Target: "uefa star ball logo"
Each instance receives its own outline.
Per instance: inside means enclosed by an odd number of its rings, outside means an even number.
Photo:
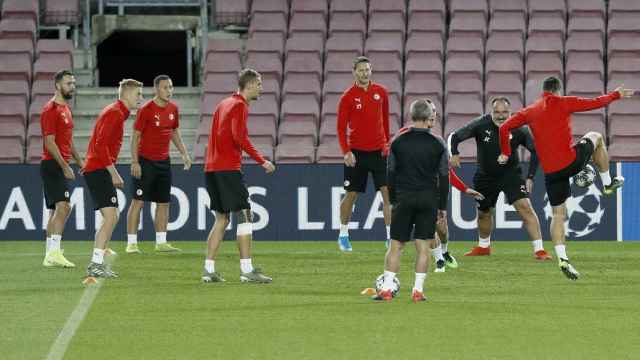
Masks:
[[[577,238],[583,237],[595,231],[602,221],[605,212],[602,206],[602,193],[593,182],[589,187],[583,188],[572,186],[572,196],[566,200],[567,214],[567,218],[565,222],[565,236]],[[545,195],[545,204],[544,211],[546,219],[550,221],[552,217],[552,208],[548,200],[548,196]],[[573,186],[573,177],[570,181]]]

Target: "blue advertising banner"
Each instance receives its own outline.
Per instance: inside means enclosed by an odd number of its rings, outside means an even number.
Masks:
[[[332,240],[336,238],[339,225],[339,204],[344,191],[342,165],[280,165],[274,174],[266,175],[261,167],[249,165],[244,167],[245,179],[249,189],[254,217],[254,239],[259,240]],[[2,185],[0,189],[0,240],[43,240],[48,215],[44,203],[38,165],[1,165]],[[172,241],[187,240],[205,240],[215,218],[207,207],[210,201],[205,187],[202,166],[195,166],[189,171],[183,171],[181,166],[177,165],[173,167],[173,184],[168,238]],[[616,240],[616,196],[606,197],[601,192],[601,185],[598,178],[595,184],[585,190],[574,186],[574,197],[568,201],[567,237],[580,240]],[[94,211],[90,195],[82,176],[70,185],[72,211],[63,238],[70,240],[88,240],[93,238],[96,226],[100,221],[100,214]],[[385,238],[381,196],[373,191],[369,182],[369,191],[358,198],[350,226],[352,240],[381,240]],[[474,200],[454,189],[451,194],[448,215],[451,240],[477,240]],[[492,240],[528,240],[521,219],[513,207],[507,204],[501,194],[495,212],[495,229]],[[532,196],[532,202],[541,222],[544,239],[549,239],[548,231],[551,209],[546,198],[543,178],[539,171]],[[125,190],[118,193],[121,214],[120,221],[114,233],[113,240],[126,240],[126,214],[130,198],[129,166],[119,166],[118,170],[125,180]],[[147,204],[143,210],[140,240],[154,240],[154,233],[152,219],[154,204]],[[466,164],[457,172],[469,186],[475,170],[475,164]],[[227,231],[227,238],[233,238],[236,231]],[[233,219],[230,228],[235,229]]]
[[[625,178],[625,185],[622,190],[621,194],[622,224],[622,239],[625,241],[631,240],[640,241],[640,163],[625,163],[621,163],[622,169],[622,174]]]

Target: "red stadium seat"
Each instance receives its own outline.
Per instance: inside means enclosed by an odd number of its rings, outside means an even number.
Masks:
[[[341,150],[339,145],[337,139],[332,141],[320,144],[317,149],[316,160],[317,163],[330,164],[342,164],[344,161],[344,157]]]
[[[13,18],[17,18],[21,19],[25,18],[37,22],[40,14],[39,5],[39,0],[3,0],[2,5],[2,10],[1,17],[4,19]]]
[[[291,18],[289,26],[289,31],[290,37],[301,33],[306,34],[310,33],[313,34],[317,34],[322,37],[322,39],[326,38],[327,32],[327,23],[325,17],[312,13],[303,13],[295,13]]]
[[[306,13],[313,14],[317,16],[321,16],[326,19],[328,12],[328,1],[306,0],[291,0],[291,11],[293,16],[297,13]]]
[[[20,140],[12,138],[0,138],[0,163],[9,164],[15,164],[24,162],[24,147]]]
[[[366,31],[366,17],[365,13],[357,12],[340,12],[332,15],[329,21],[329,36],[332,37],[337,34],[344,33],[357,33],[361,34],[361,38],[364,38]]]
[[[276,147],[275,154],[275,158],[276,162],[281,164],[294,163],[310,164],[315,162],[315,147],[303,141],[293,140],[289,142],[280,144]]]
[[[47,0],[45,3],[45,7],[43,21],[44,24],[49,25],[68,24],[66,25],[79,25],[81,22],[82,14],[81,14],[79,1],[75,0]],[[243,1],[235,1],[240,3]]]
[[[419,34],[435,32],[443,36],[446,28],[445,22],[446,18],[446,6],[444,0],[409,0],[408,23],[408,36],[411,37],[411,35],[415,33]]]
[[[249,27],[249,32],[250,38],[256,32],[271,32],[280,33],[283,37],[286,36],[287,30],[287,18],[285,13],[281,13],[256,13],[252,15]],[[257,1],[253,4],[261,2]]]

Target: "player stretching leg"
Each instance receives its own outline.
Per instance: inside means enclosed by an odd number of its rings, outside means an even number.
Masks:
[[[510,140],[511,130],[527,124],[531,130],[538,155],[544,171],[547,192],[553,215],[550,227],[551,236],[559,262],[560,269],[568,279],[577,280],[580,274],[571,264],[566,253],[565,239],[566,201],[571,195],[570,178],[581,171],[592,157],[600,172],[605,194],[611,194],[623,185],[624,179],[619,176],[612,180],[609,171],[609,158],[602,135],[596,132],[589,132],[576,144],[572,145],[571,113],[587,111],[603,107],[622,97],[631,97],[635,91],[620,87],[609,94],[592,99],[588,99],[570,96],[561,96],[562,90],[561,81],[555,77],[547,77],[543,83],[543,94],[535,103],[519,111],[499,127],[501,154],[497,159],[500,164],[507,163],[512,152]]]

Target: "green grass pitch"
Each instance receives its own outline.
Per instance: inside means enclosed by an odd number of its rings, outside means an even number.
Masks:
[[[491,257],[465,258],[461,254],[473,245],[469,242],[452,242],[450,247],[461,268],[436,275],[430,270],[426,285],[427,303],[410,303],[415,251],[411,245],[405,252],[400,274],[401,292],[391,303],[376,303],[359,294],[383,271],[383,242],[354,242],[354,254],[339,254],[335,242],[254,242],[254,262],[275,278],[273,285],[240,284],[237,249],[233,242],[224,242],[216,267],[228,280],[223,284],[201,284],[204,242],[176,242],[184,251],[179,254],[154,254],[151,241],[142,243],[143,255],[125,255],[123,242],[114,242],[112,246],[119,254],[113,267],[122,277],[105,282],[71,340],[64,359],[411,359],[640,359],[640,243],[592,242],[570,242],[567,249],[573,263],[583,276],[576,282],[568,281],[557,268],[557,261],[538,262],[533,259],[529,242],[493,242]],[[85,291],[81,282],[92,244],[88,242],[63,242],[67,257],[76,263],[77,269],[45,269],[41,265],[44,242],[0,242],[0,359],[44,359]],[[552,251],[552,244],[546,241],[545,248]]]

